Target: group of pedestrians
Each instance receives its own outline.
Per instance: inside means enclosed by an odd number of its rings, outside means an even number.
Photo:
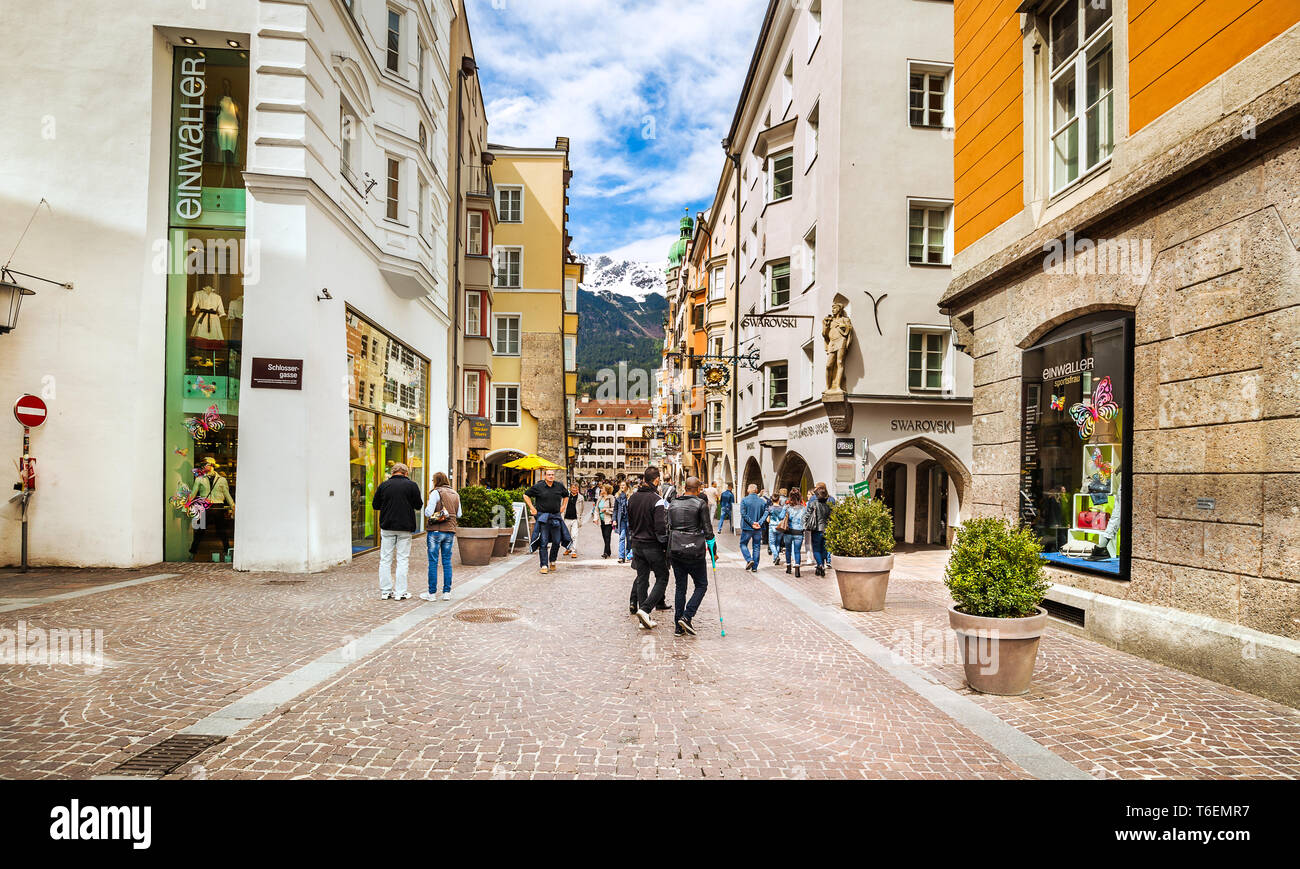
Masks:
[[[806,533],[815,565],[815,574],[823,577],[831,561],[825,545],[825,533],[834,501],[824,483],[818,483],[807,502],[798,488],[785,489],[770,497],[760,493],[758,485],[750,484],[740,506],[741,532],[740,550],[749,571],[757,573],[763,548],[768,548],[776,566],[780,566],[784,557],[787,572],[800,577],[804,539]]]
[[[632,563],[636,573],[629,600],[629,610],[648,631],[658,626],[651,613],[667,609],[666,596],[670,565],[675,580],[674,633],[678,636],[697,634],[693,622],[708,587],[707,560],[715,543],[711,510],[699,478],[687,477],[681,495],[667,479],[660,487],[660,472],[653,465],[645,471],[641,484],[628,499],[629,536],[634,552]]]
[[[409,467],[398,462],[390,470],[391,476],[375,490],[371,506],[378,513],[380,530],[380,554],[379,575],[381,600],[409,601],[408,577],[409,557],[412,538],[417,529],[416,514],[423,509],[426,520],[426,543],[428,559],[428,590],[418,596],[425,601],[451,600],[452,586],[452,550],[461,514],[460,498],[444,472],[435,472],[426,505],[419,486],[409,478]],[[442,591],[438,589],[439,565],[442,569]]]

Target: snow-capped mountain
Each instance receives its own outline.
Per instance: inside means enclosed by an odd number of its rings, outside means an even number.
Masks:
[[[579,260],[586,264],[586,278],[581,288],[596,294],[607,291],[622,296],[630,297],[643,302],[650,295],[664,296],[666,292],[664,266],[628,260],[618,260],[603,255],[599,256],[578,256]]]

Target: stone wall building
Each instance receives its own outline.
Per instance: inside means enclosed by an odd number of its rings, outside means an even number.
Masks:
[[[1192,14],[1174,0],[1118,0],[1100,11],[1084,0],[1044,3],[1002,0],[987,21],[989,3],[957,0],[956,252],[953,281],[941,304],[974,361],[974,513],[1015,518],[1039,533],[1051,569],[1053,610],[1107,643],[1291,703],[1300,700],[1300,209],[1300,6],[1221,2]]]

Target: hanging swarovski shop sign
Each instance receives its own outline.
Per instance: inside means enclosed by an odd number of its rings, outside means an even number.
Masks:
[[[202,180],[204,133],[204,95],[206,91],[204,57],[181,57],[177,79],[178,98],[175,128],[177,140],[175,203],[176,213],[181,219],[194,220],[202,215]]]

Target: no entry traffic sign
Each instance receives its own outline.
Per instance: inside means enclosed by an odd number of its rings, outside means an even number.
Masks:
[[[14,416],[19,423],[26,427],[38,427],[45,422],[47,415],[47,407],[44,401],[36,396],[28,394],[21,396],[14,404]]]

